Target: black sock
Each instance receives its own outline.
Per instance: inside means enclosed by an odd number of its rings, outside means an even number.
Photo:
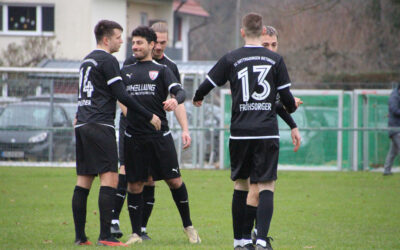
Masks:
[[[153,208],[155,200],[154,196],[155,186],[144,186],[143,193],[144,204],[142,222],[142,227],[146,227]]]
[[[100,189],[98,202],[100,217],[100,237],[98,237],[102,240],[107,239],[111,237],[110,229],[113,212],[112,211],[114,207],[114,203],[116,194],[116,189],[112,187],[106,186],[101,186]]]
[[[232,219],[233,223],[234,239],[239,240],[243,238],[243,227],[245,219],[244,220],[246,213],[246,202],[248,191],[246,191],[234,190],[233,194],[232,205]]]
[[[254,225],[254,221],[256,217],[257,213],[257,207],[256,207],[248,205],[246,207],[246,213],[244,225],[243,232],[243,238],[246,239],[251,239],[251,230],[252,230]]]
[[[72,199],[72,204],[73,216],[75,227],[75,239],[80,240],[84,243],[87,239],[85,232],[85,228],[87,208],[87,198],[89,193],[89,189],[86,189],[79,186],[75,186],[75,187]]]
[[[131,223],[132,229],[132,233],[137,233],[135,234],[141,235],[141,227],[143,208],[143,192],[141,193],[135,194],[128,192],[128,205],[129,215]]]
[[[120,174],[119,173],[119,178],[115,200],[115,205],[113,213],[113,219],[119,220],[120,213],[122,209],[125,199],[126,195],[127,183],[126,179],[126,175]]]
[[[268,234],[269,229],[273,213],[273,192],[268,190],[264,190],[259,193],[259,205],[257,211],[257,239],[265,240]]]
[[[182,183],[182,185],[177,189],[170,189],[172,195],[176,205],[178,209],[182,220],[183,226],[185,228],[192,225],[192,223],[190,217],[190,213],[188,197],[188,193],[186,187],[184,183]]]

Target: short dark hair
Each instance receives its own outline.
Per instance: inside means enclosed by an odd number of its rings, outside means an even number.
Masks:
[[[122,31],[123,31],[123,29],[121,25],[114,21],[108,20],[100,20],[95,27],[94,31],[97,43],[100,43],[103,37],[108,36],[106,37],[111,37],[114,33],[114,29],[118,29]]]
[[[244,30],[246,36],[251,37],[257,37],[261,36],[263,28],[262,21],[262,16],[256,13],[248,13],[250,14],[245,15],[242,20],[242,26]]]
[[[137,36],[145,38],[147,41],[149,43],[153,41],[153,42],[157,42],[157,36],[153,29],[149,28],[151,27],[143,26],[138,26],[137,28],[133,30],[131,35],[132,37]]]

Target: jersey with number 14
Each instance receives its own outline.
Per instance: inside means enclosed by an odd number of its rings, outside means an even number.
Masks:
[[[80,71],[78,95],[78,102],[77,123],[78,125],[86,123],[99,123],[114,126],[115,113],[116,109],[116,99],[112,94],[110,85],[117,81],[121,80],[119,64],[115,57],[103,50],[97,49],[86,56],[80,67]]]
[[[232,96],[231,138],[232,139],[258,139],[279,138],[279,133],[275,109],[275,104],[277,91],[290,86],[290,81],[286,67],[281,56],[271,51],[260,46],[256,46],[246,45],[227,54],[219,60],[215,66],[210,71],[206,77],[209,82],[216,87],[224,85],[229,80]]]

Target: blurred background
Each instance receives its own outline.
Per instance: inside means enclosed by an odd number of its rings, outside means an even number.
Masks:
[[[92,29],[100,19],[109,19],[119,22],[124,28],[124,44],[115,56],[121,63],[132,54],[130,32],[139,25],[150,25],[158,21],[167,21],[169,29],[168,46],[165,53],[177,63],[187,95],[186,107],[193,141],[190,149],[183,151],[181,147],[179,125],[171,113],[169,117],[181,164],[185,168],[229,168],[227,145],[229,136],[230,102],[229,84],[212,92],[201,109],[194,109],[191,102],[194,92],[216,60],[227,52],[243,45],[239,32],[241,16],[254,10],[264,16],[264,24],[274,26],[279,34],[279,53],[283,56],[292,80],[293,93],[304,100],[304,105],[293,115],[304,141],[298,153],[293,152],[289,127],[280,120],[281,139],[280,168],[314,170],[381,170],[390,144],[387,132],[388,98],[392,88],[400,82],[400,0],[227,0],[113,0],[71,1],[55,0],[2,0],[0,7],[0,165],[41,165],[74,166],[75,146],[72,123],[76,108],[76,93],[78,82],[78,71],[81,59],[96,46]]]

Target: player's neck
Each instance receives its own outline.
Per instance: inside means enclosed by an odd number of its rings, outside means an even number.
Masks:
[[[153,59],[157,60],[161,60],[164,56],[164,53],[162,54],[158,57],[154,55],[153,54]]]
[[[142,62],[151,61],[154,59],[150,56],[152,55],[149,55],[147,56],[146,57],[139,60],[138,61]]]
[[[262,46],[261,37],[252,38],[246,37],[245,40],[245,45],[261,46]]]
[[[110,49],[106,46],[105,46],[102,44],[97,44],[97,49],[103,50],[107,52],[108,53],[110,53]]]

